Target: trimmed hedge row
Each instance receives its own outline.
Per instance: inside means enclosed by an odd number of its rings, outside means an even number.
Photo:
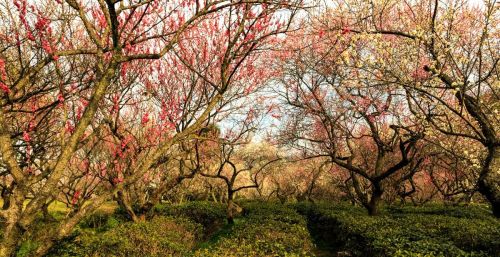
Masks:
[[[157,215],[169,216],[178,217],[182,217],[190,220],[198,224],[202,225],[204,234],[204,238],[211,236],[214,232],[224,225],[226,218],[226,208],[224,204],[217,203],[204,201],[193,201],[178,205],[165,205],[163,204],[155,206],[153,211]]]
[[[48,256],[187,256],[191,254],[195,246],[218,226],[222,226],[225,220],[225,207],[221,204],[202,202],[190,202],[182,205],[157,205],[154,210],[155,215],[152,219],[136,223],[126,220],[120,211],[114,214],[96,213],[83,220],[78,226],[73,236],[58,244]]]
[[[210,246],[196,251],[193,256],[231,256],[235,257],[242,256],[313,256],[312,251],[314,247],[307,229],[305,218],[293,209],[283,205],[257,202],[242,204],[242,206],[245,210],[244,217],[236,219],[235,223],[224,236]]]
[[[54,250],[49,256],[149,256],[153,257],[168,256],[185,256],[189,254],[196,244],[196,238],[200,238],[202,229],[200,225],[185,219],[180,218],[164,217],[158,216],[146,221],[136,223],[128,222],[120,224],[110,225],[116,227],[110,228],[102,233],[92,229],[87,229],[79,231],[76,236],[58,246]]]
[[[301,203],[296,205],[297,210],[308,218],[310,228],[319,239],[333,248],[346,250],[355,256],[496,256],[500,251],[500,222],[491,215],[487,210],[480,207],[447,207],[440,205],[435,205],[424,207],[412,207],[408,206],[387,208],[381,216],[373,217],[367,215],[363,209],[345,205],[314,204]]]
[[[480,207],[446,207],[442,205],[433,205],[422,207],[403,206],[397,207],[388,207],[382,210],[382,215],[377,217],[369,217],[364,209],[345,204],[321,204],[302,203],[287,205],[277,203],[255,202],[245,202],[240,205],[245,209],[241,217],[237,217],[233,225],[225,224],[225,205],[208,202],[191,202],[181,205],[156,205],[154,217],[150,220],[137,223],[128,222],[118,214],[96,214],[82,221],[72,237],[59,244],[49,256],[236,256],[313,256],[318,253],[313,241],[320,245],[321,253],[342,254],[346,256],[497,256],[500,251],[500,221],[493,217],[487,209]],[[18,253],[29,253],[31,246],[27,244]]]

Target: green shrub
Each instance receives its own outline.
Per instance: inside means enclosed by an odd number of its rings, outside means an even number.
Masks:
[[[90,229],[95,229],[100,232],[106,231],[113,228],[118,226],[121,223],[127,222],[129,220],[124,219],[120,216],[112,215],[114,214],[102,213],[95,213],[83,219],[79,224],[79,227],[83,229],[89,228]]]
[[[311,252],[314,247],[307,229],[305,219],[294,210],[281,204],[277,205],[262,203],[246,203],[242,204],[245,209],[245,218],[237,220],[228,233],[214,244],[206,248],[197,250],[193,256],[312,256]]]
[[[479,207],[450,207],[434,205],[426,207],[392,207],[384,210],[384,215],[373,217],[366,215],[363,209],[351,206],[347,208],[343,205],[336,206],[321,204],[317,205],[305,204],[297,204],[296,207],[299,212],[307,216],[312,231],[334,247],[345,249],[358,256],[368,255],[373,256],[492,256],[500,251],[500,222],[485,210]]]
[[[295,224],[306,225],[306,221],[303,216],[290,206],[275,202],[261,202],[256,201],[243,203],[241,205],[244,209],[244,215],[251,219],[262,219],[269,220],[269,219],[286,223],[291,224]]]
[[[17,257],[22,257],[29,256],[33,251],[37,249],[39,245],[38,243],[31,240],[24,240],[17,251],[16,256]]]
[[[158,216],[149,221],[135,223],[129,222],[121,224],[102,233],[98,233],[94,230],[89,229],[81,231],[68,242],[64,242],[51,253],[52,256],[152,256],[185,256],[191,252],[201,231],[201,227],[185,219]]]
[[[180,205],[159,205],[155,207],[155,215],[152,220],[138,223],[127,222],[116,215],[96,214],[85,219],[74,234],[55,248],[50,256],[237,256],[314,256],[315,247],[319,245],[322,252],[344,252],[353,256],[493,256],[500,252],[500,221],[493,217],[488,209],[480,206],[446,206],[434,204],[422,207],[404,206],[390,206],[383,209],[380,216],[375,217],[367,216],[365,209],[342,203],[338,204],[316,203],[300,203],[289,205],[279,203],[250,201],[239,203],[244,209],[243,215],[235,219],[235,225],[228,224],[207,242],[200,242],[202,232],[218,223],[221,227],[226,217],[225,205],[208,202],[191,202]],[[27,256],[37,243],[25,240],[18,252],[18,256]]]
[[[209,237],[216,231],[222,227],[225,222],[226,218],[226,208],[224,204],[217,203],[205,201],[195,201],[177,205],[159,205],[155,206],[154,211],[156,214],[167,215],[165,216],[183,217],[188,219],[194,222],[202,225],[204,229],[203,233],[205,238]]]
[[[411,214],[420,214],[437,215],[441,215],[450,217],[463,218],[469,218],[476,219],[480,218],[491,219],[491,211],[484,205],[476,205],[456,206],[452,206],[434,203],[422,206],[404,205],[396,205],[386,207],[387,211],[393,215],[402,214],[400,215]]]

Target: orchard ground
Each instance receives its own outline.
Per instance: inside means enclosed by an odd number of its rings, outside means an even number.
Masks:
[[[500,207],[500,11],[497,0],[484,0],[482,5],[466,0],[358,1],[252,0],[144,0],[0,0],[0,199],[0,257],[25,256],[355,256],[498,256]],[[485,203],[489,207],[473,206],[469,203]],[[256,203],[240,199],[267,200]],[[400,205],[396,203],[411,203],[419,207]]]
[[[227,224],[225,205],[220,203],[195,201],[178,204],[161,204],[154,207],[154,214],[143,221],[135,222],[126,221],[126,214],[113,203],[107,204],[79,224],[73,234],[66,240],[55,246],[48,256],[495,256],[500,250],[500,221],[492,216],[486,205],[448,206],[440,204],[431,204],[417,207],[406,205],[385,206],[379,216],[368,216],[363,208],[353,206],[346,203],[312,203],[304,202],[284,204],[274,202],[240,201],[243,211],[236,218],[234,224]],[[37,249],[37,243],[25,237],[24,242],[17,251],[17,256],[29,256],[32,249]],[[49,208],[49,212],[56,218],[63,218],[69,210],[62,203],[53,203]]]

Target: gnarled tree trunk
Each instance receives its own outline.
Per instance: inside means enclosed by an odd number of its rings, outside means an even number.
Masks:
[[[233,200],[233,192],[230,190],[228,190],[228,194],[227,209],[227,220],[228,224],[234,224],[234,220],[235,204]]]
[[[372,187],[372,194],[370,200],[366,205],[366,207],[370,216],[374,216],[379,214],[379,208],[383,193],[383,189],[380,183],[381,182],[373,182]]]
[[[117,201],[120,207],[124,209],[128,216],[132,221],[137,222],[139,221],[139,219],[136,214],[130,202],[130,199],[126,191],[120,190],[117,194]]]
[[[0,243],[0,257],[7,257],[14,256],[17,247],[21,236],[23,231],[22,227],[19,224],[19,219],[23,206],[24,198],[18,196],[22,195],[14,191],[9,197],[9,201],[10,203],[7,209],[2,212],[2,217],[6,220],[2,229],[3,233]],[[14,198],[17,194],[18,198]],[[19,190],[18,188],[13,190]]]
[[[500,147],[497,146],[493,147],[489,147],[487,157],[484,163],[480,178],[479,179],[479,192],[484,196],[485,196],[492,206],[492,210],[495,217],[500,218]]]

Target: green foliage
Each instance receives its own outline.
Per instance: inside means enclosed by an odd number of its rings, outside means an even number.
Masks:
[[[216,227],[220,227],[224,222],[226,218],[226,209],[225,205],[217,203],[205,201],[193,201],[178,205],[157,205],[154,209],[155,213],[165,215],[167,216],[184,217],[191,220],[196,223],[201,224],[208,232]]]
[[[31,240],[25,240],[27,241],[23,241],[23,242],[20,246],[16,254],[16,257],[22,257],[29,256],[39,245],[38,243]]]
[[[435,205],[424,207],[412,207],[408,206],[387,208],[382,216],[370,217],[360,208],[342,205],[337,206],[321,204],[317,205],[307,204],[300,204],[296,205],[298,211],[308,217],[311,230],[315,233],[324,241],[328,242],[335,247],[346,249],[357,255],[384,256],[490,256],[500,252],[500,222],[485,210],[479,207],[447,207]]]
[[[193,256],[312,256],[311,252],[314,247],[307,229],[304,217],[299,214],[294,210],[286,206],[264,203],[254,203],[243,204],[245,211],[245,218],[237,219],[235,224],[231,227],[229,231],[216,242],[208,247],[197,250]]]
[[[80,222],[79,227],[83,229],[96,229],[96,231],[103,232],[118,226],[121,223],[125,222],[127,220],[122,218],[122,216],[104,213],[99,213],[99,212],[91,215],[87,217]]]
[[[138,222],[138,223],[129,222],[121,224],[102,233],[96,233],[96,230],[83,230],[77,235],[73,237],[71,241],[56,248],[51,256],[184,256],[188,254],[195,245],[196,239],[199,235],[201,231],[201,227],[185,219],[158,216],[149,221]],[[116,221],[108,219],[107,223]]]
[[[250,201],[239,203],[245,209],[241,216],[235,219],[235,224],[223,225],[226,218],[225,205],[208,202],[191,202],[179,205],[160,205],[155,207],[155,215],[151,220],[137,223],[129,222],[120,215],[97,213],[87,218],[79,224],[79,229],[69,238],[56,246],[50,256],[233,256],[312,256],[320,250],[328,255],[340,252],[354,256],[495,256],[500,250],[500,221],[493,217],[487,209],[479,206],[466,206],[454,207],[435,204],[421,207],[405,206],[387,207],[381,210],[382,215],[375,217],[367,216],[366,210],[344,203],[334,204],[318,203],[320,204],[302,203],[284,205],[279,203]],[[28,256],[38,244],[26,238],[18,251],[18,256]]]

